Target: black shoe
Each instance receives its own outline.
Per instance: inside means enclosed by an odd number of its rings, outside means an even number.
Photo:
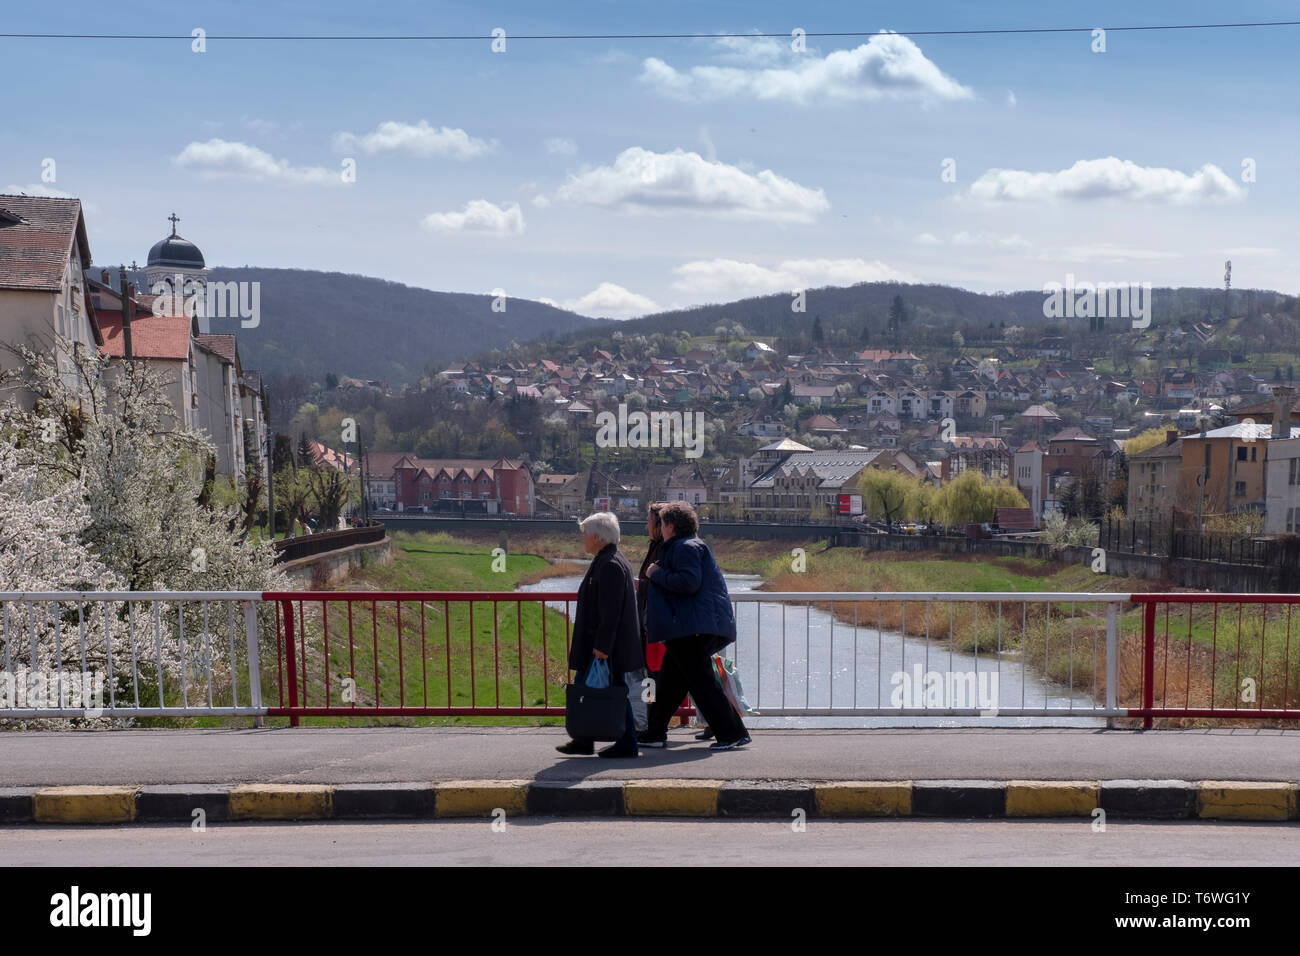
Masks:
[[[612,745],[608,747],[603,748],[598,752],[598,756],[602,758],[635,758],[640,756],[639,751],[635,749],[620,747],[617,745]]]
[[[557,751],[563,754],[570,755],[592,755],[595,751],[593,742],[579,742],[571,739],[568,743],[556,747]]]
[[[650,737],[647,732],[637,732],[637,739],[638,743],[641,747],[660,748],[658,749],[666,748],[667,741],[666,737]]]
[[[710,745],[710,751],[728,751],[740,748],[752,742],[751,738],[747,733],[737,740],[729,742],[718,741]]]
[[[706,726],[704,730],[694,736],[696,740],[709,740],[714,738],[715,734],[713,730]]]

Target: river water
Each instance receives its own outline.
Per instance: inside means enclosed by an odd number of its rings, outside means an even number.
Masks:
[[[984,716],[856,716],[850,715],[746,716],[747,725],[756,728],[781,728],[1105,726],[1105,719],[1086,714],[1095,704],[1089,689],[1077,675],[1075,689],[1045,681],[1010,656],[971,655],[950,651],[945,640],[914,638],[869,626],[833,620],[829,612],[808,606],[742,602],[736,604],[738,642],[723,655],[734,657],[746,698],[755,709],[814,710],[935,706],[939,701],[980,708]],[[576,592],[581,575],[549,578],[517,590],[527,592]],[[993,716],[997,709],[1042,707],[1082,709],[1081,716]],[[753,592],[762,582],[757,575],[725,574],[730,594]],[[953,674],[960,688],[936,689],[953,681]],[[564,613],[563,602],[549,605]]]

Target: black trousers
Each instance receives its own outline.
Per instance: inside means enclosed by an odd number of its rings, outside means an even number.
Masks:
[[[697,707],[720,742],[731,742],[745,735],[746,729],[740,717],[717,683],[712,671],[712,656],[706,649],[708,643],[714,640],[713,636],[696,634],[665,641],[665,655],[655,688],[655,698],[649,709],[647,736],[652,739],[665,737],[669,722],[686,693],[691,693]]]

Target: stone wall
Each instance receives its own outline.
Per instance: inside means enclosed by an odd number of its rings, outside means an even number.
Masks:
[[[364,566],[372,564],[386,564],[392,562],[391,538],[386,537],[381,541],[355,545],[283,563],[278,568],[286,573],[289,579],[290,588],[308,590],[331,588],[345,583],[353,572]]]

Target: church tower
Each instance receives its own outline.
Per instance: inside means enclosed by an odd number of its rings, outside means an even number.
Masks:
[[[201,251],[192,243],[178,235],[176,228],[179,218],[174,212],[168,218],[172,225],[171,234],[153,245],[149,252],[144,272],[146,291],[150,293],[184,297],[183,302],[193,300],[193,315],[201,333],[210,333],[210,323],[205,308],[208,271]]]

